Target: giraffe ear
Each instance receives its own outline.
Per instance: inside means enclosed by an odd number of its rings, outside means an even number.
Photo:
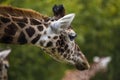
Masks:
[[[58,32],[62,31],[63,30],[68,28],[73,20],[75,16],[75,14],[74,13],[66,15],[58,20],[51,23],[51,27],[52,29],[57,31]]]
[[[11,51],[11,49],[7,49],[7,50],[0,51],[0,59],[5,59]]]

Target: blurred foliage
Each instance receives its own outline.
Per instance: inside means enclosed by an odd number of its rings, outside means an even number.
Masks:
[[[72,24],[74,29],[78,35],[76,39],[77,42],[81,48],[82,51],[86,56],[88,58],[89,62],[92,62],[92,58],[97,55],[98,56],[110,56],[112,57],[112,61],[109,66],[108,72],[107,72],[103,74],[99,73],[98,76],[95,77],[91,80],[120,80],[119,73],[120,75],[120,68],[119,70],[120,64],[119,65],[120,57],[120,53],[119,55],[120,49],[120,43],[119,45],[120,37],[120,5],[120,0],[71,0],[0,0],[0,5],[10,5],[18,7],[34,9],[34,10],[38,11],[43,14],[51,16],[53,15],[52,10],[53,5],[56,4],[63,4],[66,10],[66,13],[73,13],[77,14]],[[11,47],[13,51],[10,55],[10,63],[9,76],[9,80],[57,80],[61,80],[62,76],[64,75],[64,71],[69,68],[71,68],[71,66],[66,64],[62,64],[55,61],[50,57],[47,55],[43,54],[44,52],[40,49],[34,46],[26,45],[22,46],[16,45],[7,45],[1,44],[0,47],[6,48],[4,47],[8,46]]]

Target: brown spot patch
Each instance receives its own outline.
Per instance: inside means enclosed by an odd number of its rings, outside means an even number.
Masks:
[[[56,45],[63,47],[65,46],[65,43],[63,39],[59,40],[58,39]]]
[[[6,23],[10,22],[10,19],[5,17],[0,16],[0,20],[4,23]]]
[[[0,40],[1,43],[11,43],[13,41],[13,37],[7,35],[3,35],[3,36]]]
[[[55,48],[52,48],[51,51],[53,54],[56,52]]]
[[[51,36],[48,36],[48,38],[51,38]]]
[[[6,34],[11,35],[15,35],[15,34],[17,30],[18,29],[14,23],[12,23],[6,27],[4,31],[5,31]]]
[[[42,23],[40,22],[39,21],[34,19],[30,19],[31,26],[32,25],[38,25]]]
[[[21,44],[23,44],[27,43],[27,39],[25,38],[25,34],[22,32],[21,32],[18,38],[18,42]]]
[[[46,46],[46,47],[50,47],[54,44],[50,41],[49,41]]]
[[[42,36],[38,34],[37,37],[36,37],[30,42],[33,44],[35,44],[40,38]]]
[[[19,22],[17,23],[19,27],[24,28],[25,27],[25,23],[21,22]]]
[[[64,53],[65,50],[61,48],[58,48],[58,52]]]
[[[54,36],[53,39],[58,39],[58,36]]]
[[[7,76],[4,76],[4,79],[7,80]]]
[[[67,56],[67,54],[63,54],[64,58],[68,57]]]
[[[26,31],[29,37],[32,37],[35,32],[34,28],[30,27],[25,29],[27,30]]]
[[[44,31],[44,35],[45,34],[48,32]]]
[[[68,49],[68,45],[66,44],[65,46],[65,50],[67,50]]]
[[[67,53],[70,53],[70,49],[69,50],[68,48]]]
[[[57,40],[56,45],[57,46],[59,46],[60,42],[60,40]]]
[[[43,31],[44,27],[43,26],[39,26],[37,27],[39,31]]]

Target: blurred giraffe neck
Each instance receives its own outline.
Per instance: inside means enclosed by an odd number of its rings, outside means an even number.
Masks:
[[[96,73],[101,72],[102,71],[101,67],[99,63],[94,63],[91,65],[91,69],[90,67],[88,74],[90,77],[90,78],[96,75]]]
[[[7,57],[8,55],[11,51],[11,49],[8,49],[0,51],[0,80],[8,80],[8,76],[7,72],[8,72],[9,63]]]
[[[94,63],[92,63],[90,69],[88,70],[83,71],[73,70],[68,70],[65,75],[65,78],[64,76],[62,80],[70,80],[68,79],[75,80],[89,80],[96,75],[97,72],[105,72],[107,69],[108,64],[111,60],[111,58],[109,57],[103,57],[98,59],[97,57],[95,61],[94,59]]]
[[[8,80],[7,68],[6,65],[8,65],[8,61],[6,60],[1,60],[0,63],[0,80]]]

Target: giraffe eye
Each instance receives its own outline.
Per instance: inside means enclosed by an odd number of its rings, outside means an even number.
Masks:
[[[77,34],[71,35],[73,34],[70,34],[68,35],[71,41],[73,41],[77,36]]]

